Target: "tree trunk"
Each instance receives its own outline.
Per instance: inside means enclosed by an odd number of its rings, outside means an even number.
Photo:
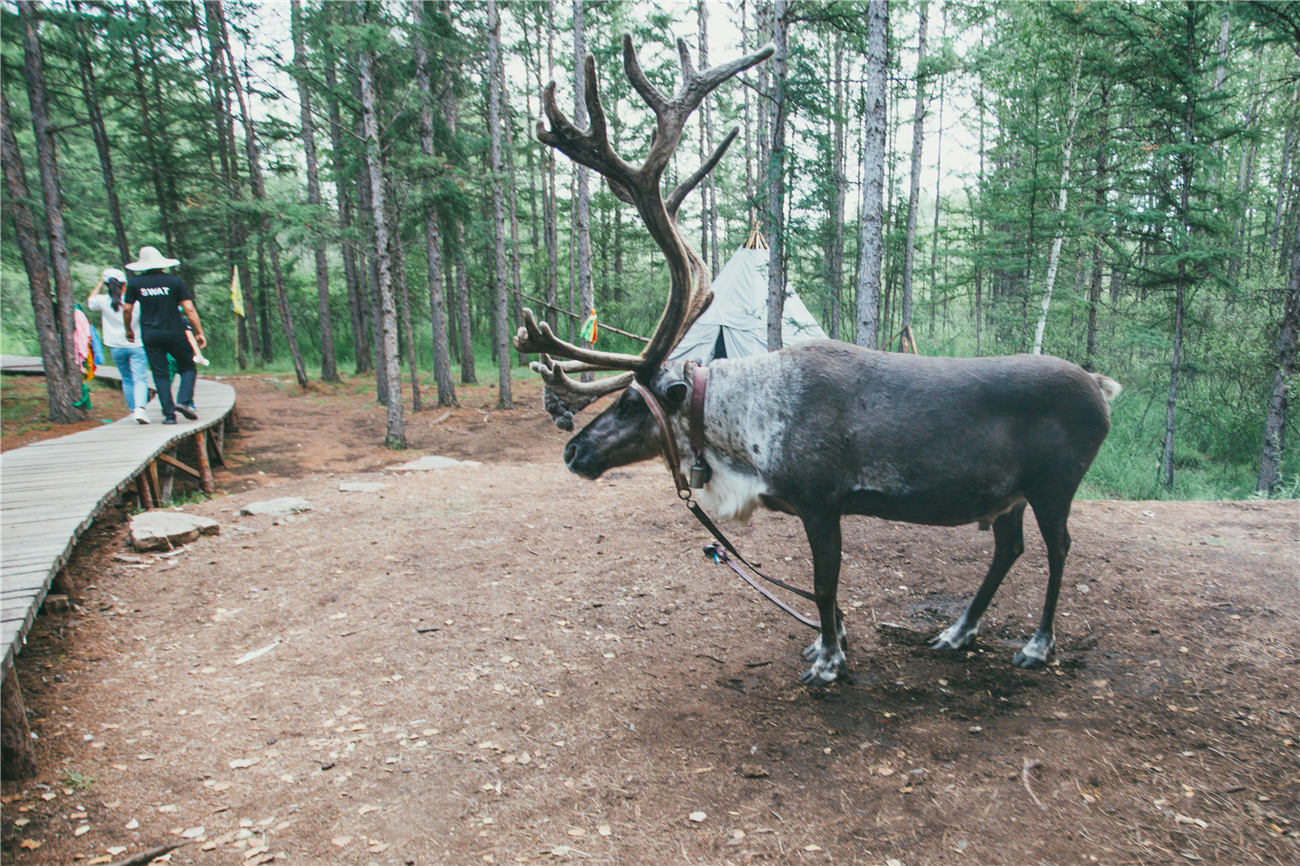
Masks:
[[[1182,345],[1185,313],[1186,257],[1180,255],[1176,268],[1173,349],[1170,370],[1170,381],[1166,409],[1165,437],[1162,452],[1161,474],[1163,485],[1171,491],[1174,485],[1174,444],[1176,401],[1181,371]],[[1191,216],[1189,207],[1194,168],[1193,155],[1185,150],[1180,157],[1182,187],[1180,193],[1181,243],[1185,251],[1191,235]],[[1184,148],[1190,149],[1195,141],[1195,104],[1192,97],[1188,94],[1184,124]]]
[[[0,715],[3,719],[0,740],[0,764],[3,768],[3,780],[8,781],[18,781],[33,778],[37,772],[33,743],[15,668],[11,668],[5,673],[0,689]]]
[[[269,211],[262,217],[262,230],[264,239],[268,247],[271,261],[277,304],[299,386],[306,388],[308,381],[291,315],[278,244]],[[261,169],[260,156],[253,122],[239,76],[232,74],[232,82],[239,105],[245,133],[245,144],[249,165],[250,183],[254,198],[263,204],[267,198]],[[232,73],[235,68],[233,59],[229,53],[229,35],[221,0],[212,0],[222,28],[223,43]]]
[[[149,65],[141,55],[136,38],[129,38],[129,42],[132,55],[132,70],[136,96],[140,111],[140,135],[143,140],[149,175],[154,191],[159,220],[159,226],[163,236],[165,252],[169,252],[175,247],[171,219],[171,208],[166,196],[164,184],[164,170],[161,164],[158,141],[144,80],[144,71]],[[148,6],[142,3],[145,32],[146,36],[151,26]],[[232,58],[230,65],[232,82],[238,79]],[[228,39],[223,22],[223,47],[228,51]],[[220,10],[220,0],[208,0],[209,5],[215,5]]]
[[[545,242],[547,249],[547,274],[548,284],[546,298],[547,304],[546,319],[553,332],[558,333],[558,263],[559,259],[557,162],[555,148],[544,148],[547,177],[547,191],[545,222]],[[554,3],[547,3],[547,81],[554,78],[554,42],[555,38]]]
[[[367,338],[374,349],[376,401],[385,406],[389,401],[388,369],[383,357],[383,319],[379,291],[378,242],[374,231],[377,221],[370,172],[370,150],[364,145],[365,139],[364,112],[358,114],[356,120],[356,136],[362,145],[358,153],[357,198],[359,222],[364,233],[363,244],[369,252],[364,258],[363,271],[365,278],[359,288],[358,301]],[[358,105],[362,102],[359,78],[353,81],[354,96]]]
[[[44,359],[47,379],[51,375],[64,379],[64,384],[50,393],[50,419],[57,423],[71,423],[85,419],[85,413],[72,404],[81,398],[80,367],[73,338],[75,298],[73,294],[67,236],[57,160],[57,146],[51,129],[45,80],[43,50],[40,42],[38,9],[35,3],[25,0],[18,3],[24,51],[24,75],[27,86],[45,215],[45,226],[55,287],[57,328],[62,337],[60,352]]]
[[[513,409],[510,372],[511,352],[509,343],[505,212],[503,188],[504,179],[501,140],[502,113],[501,104],[504,91],[504,68],[501,55],[500,28],[500,16],[495,0],[487,0],[488,28],[488,121],[493,233],[495,324],[494,339],[498,364],[498,409]],[[580,0],[574,7],[580,13]]]
[[[576,311],[579,322],[594,310],[591,259],[589,169],[582,165],[575,165],[575,182],[576,186],[573,225],[576,260],[572,265],[576,269],[578,298]],[[584,69],[586,51],[584,25],[583,0],[573,0],[575,69],[580,70]],[[587,126],[587,117],[585,95],[585,77],[580,71],[575,77],[575,103],[574,122],[581,130]],[[590,373],[582,375],[582,381],[589,381],[593,378]]]
[[[1065,137],[1062,147],[1062,171],[1057,204],[1057,227],[1051,250],[1041,306],[1041,312],[1035,331],[1032,354],[1042,355],[1042,346],[1049,308],[1059,264],[1064,237],[1074,135],[1079,112],[1078,87],[1083,50],[1079,48],[1070,85]]]
[[[1296,239],[1293,245],[1290,275],[1275,357],[1276,368],[1265,421],[1259,473],[1256,490],[1271,494],[1276,492],[1280,481],[1285,432],[1289,418],[1289,391],[1300,367],[1300,221],[1297,221]]]
[[[888,0],[872,0],[868,5],[868,30],[864,82],[863,158],[864,174],[859,222],[859,264],[856,282],[856,344],[871,349],[878,348],[884,243],[884,188],[887,126],[888,120],[886,97],[887,75],[887,36],[889,7]]]
[[[926,37],[928,18],[928,0],[922,0],[919,5],[918,53],[915,89],[915,108],[912,135],[910,186],[901,293],[901,310],[900,329],[905,335],[912,322],[914,267],[916,239],[916,225],[918,212],[924,136],[925,86],[923,67],[926,55]],[[904,344],[900,339],[900,351]]]
[[[218,134],[223,183],[229,206],[227,212],[229,255],[230,264],[239,270],[239,290],[243,297],[245,313],[237,322],[237,356],[243,369],[246,350],[256,359],[264,357],[262,337],[257,325],[260,305],[254,295],[248,249],[249,237],[245,218],[234,206],[243,199],[234,129],[234,118],[231,106],[230,83],[234,73],[225,63],[229,53],[225,48],[223,27],[218,4],[207,2],[205,6],[205,22],[209,47],[209,76]]]
[[[410,377],[413,414],[422,411],[422,403],[419,379],[418,356],[418,340],[412,322],[408,285],[405,277],[404,258],[400,232],[400,212],[390,205],[391,215],[390,242],[392,246],[390,252],[395,284],[394,289],[399,309],[401,334],[405,335],[406,358]]]
[[[451,374],[443,280],[442,241],[438,214],[432,206],[427,206],[424,221],[435,383],[437,388],[439,406],[456,406],[454,383]],[[432,102],[433,98],[430,72],[429,52],[425,42],[423,15],[423,0],[412,0],[411,5],[415,30],[414,41],[416,64],[416,83],[421,95],[420,112],[420,139],[422,153],[431,164],[435,155]]]
[[[0,91],[0,160],[5,178],[4,210],[14,224],[14,233],[28,279],[34,314],[34,323],[46,372],[45,378],[47,398],[53,420],[56,407],[65,407],[69,417],[78,411],[71,405],[80,398],[80,387],[75,387],[73,378],[59,373],[63,366],[61,339],[50,293],[49,261],[40,239],[40,231],[28,203],[31,199],[22,158],[11,122],[7,100]]]
[[[293,0],[291,7],[291,21],[294,45],[294,66],[298,74],[302,139],[307,172],[308,202],[314,212],[313,219],[323,219],[324,213],[322,206],[311,104],[311,92],[304,44],[301,0]],[[320,226],[313,238],[321,350],[321,381],[333,383],[340,382],[334,348],[328,269],[323,233],[324,226]]]
[[[831,195],[831,222],[828,242],[826,276],[830,310],[830,327],[829,336],[833,339],[840,339],[842,313],[841,308],[842,283],[844,264],[844,219],[847,184],[845,172],[844,69],[843,45],[837,45],[834,54],[833,116],[831,133],[833,145],[833,177]]]
[[[84,19],[79,19],[77,24],[79,76],[88,119],[98,155],[105,188],[106,201],[119,253],[123,262],[133,260],[131,254],[116,188],[116,181],[107,134],[99,102],[99,89],[95,76],[90,43]],[[74,7],[80,16],[80,2],[74,2]]]
[[[753,171],[754,149],[753,124],[751,114],[750,87],[744,86],[743,92],[744,159],[745,163],[745,185],[746,229],[753,228],[755,223],[755,196]],[[749,53],[749,32],[747,20],[747,8],[748,0],[740,0],[741,30],[741,49],[742,55]]]
[[[768,193],[768,212],[770,240],[769,282],[767,300],[767,345],[769,352],[782,348],[782,329],[785,288],[784,259],[784,199],[785,119],[788,106],[785,92],[788,66],[787,45],[788,20],[786,0],[775,0],[772,5],[773,24],[772,33],[776,49],[772,63],[772,81],[770,153],[767,175]]]
[[[936,180],[933,230],[931,240],[931,253],[929,283],[930,312],[928,326],[928,338],[934,340],[937,315],[936,309],[940,287],[937,270],[940,224],[942,209],[942,188],[943,116],[946,91],[945,84],[945,77],[941,74],[939,78],[939,87],[936,132]],[[947,23],[947,5],[942,6],[941,45],[946,41]]]
[[[1108,177],[1107,159],[1109,135],[1108,123],[1109,85],[1103,79],[1099,99],[1097,140],[1095,180],[1093,225],[1092,272],[1089,287],[1089,299],[1085,369],[1093,371],[1097,350],[1097,325],[1102,292],[1103,272],[1103,220],[1107,209]]]
[[[1296,139],[1297,127],[1300,121],[1297,111],[1297,104],[1300,104],[1300,80],[1293,87],[1291,99],[1287,113],[1290,118],[1286,131],[1278,174],[1278,182],[1276,190],[1276,201],[1269,239],[1270,252],[1276,254],[1281,231],[1282,217],[1287,199],[1287,191],[1290,187],[1290,168]]]
[[[361,298],[362,294],[356,251],[351,234],[354,221],[354,207],[347,177],[347,155],[339,99],[335,56],[337,50],[326,37],[324,53],[324,70],[331,135],[333,176],[339,217],[340,251],[343,261],[354,355],[354,372],[359,375],[373,370],[373,362],[366,330]],[[333,4],[325,3],[322,7],[327,29],[332,25]]]
[[[452,217],[452,239],[454,247],[455,279],[455,293],[457,328],[460,350],[461,384],[477,384],[472,329],[470,295],[468,280],[465,231],[463,223],[459,217]],[[443,98],[444,117],[452,137],[456,135],[458,120],[457,104],[453,94],[449,88]]]
[[[364,147],[366,151],[371,204],[374,215],[375,255],[377,259],[382,339],[379,343],[379,360],[386,372],[387,392],[387,431],[383,445],[391,449],[406,449],[403,407],[400,390],[400,371],[398,355],[396,310],[394,304],[390,239],[386,217],[386,189],[383,171],[376,96],[372,70],[373,60],[368,50],[362,50],[357,58],[364,134]]]
[[[508,180],[508,203],[510,234],[510,274],[512,281],[509,293],[512,300],[513,319],[517,323],[522,321],[522,270],[520,253],[518,203],[517,189],[518,185],[513,152],[513,138],[509,99],[504,87],[504,70],[501,74],[502,84],[501,102],[503,109],[502,121],[506,164],[505,169]],[[526,366],[528,362],[526,353],[519,352],[518,360],[519,366]]]

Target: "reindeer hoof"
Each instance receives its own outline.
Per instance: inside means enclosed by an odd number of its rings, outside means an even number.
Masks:
[[[1055,644],[1054,637],[1036,634],[1013,659],[1013,664],[1024,669],[1035,669],[1043,667],[1047,662],[1053,652]]]
[[[828,685],[833,682],[838,678],[838,672],[834,670],[819,673],[815,671],[815,666],[807,671],[800,675],[799,680],[801,684],[812,686],[821,686]]]
[[[938,651],[958,651],[967,649],[975,643],[977,631],[973,629],[962,628],[959,623],[951,626],[936,636],[926,641],[929,647]]]
[[[806,685],[826,685],[837,680],[847,677],[847,669],[845,657],[842,651],[836,651],[832,653],[819,653],[811,668],[800,676],[799,681]]]

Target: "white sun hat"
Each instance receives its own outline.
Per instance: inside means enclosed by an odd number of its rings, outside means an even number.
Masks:
[[[164,257],[155,246],[145,246],[140,249],[139,259],[135,262],[129,263],[124,266],[128,269],[139,272],[172,267],[178,265],[178,260]]]

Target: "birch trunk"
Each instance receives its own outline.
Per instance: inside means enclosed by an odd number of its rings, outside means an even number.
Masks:
[[[887,73],[887,37],[889,6],[888,0],[871,0],[868,6],[868,29],[866,59],[864,71],[863,170],[862,198],[859,217],[859,259],[856,283],[856,325],[854,339],[857,345],[872,349],[878,348],[884,229],[883,221],[886,136],[888,121],[886,97]]]
[[[387,194],[382,170],[376,95],[372,70],[373,60],[368,51],[361,51],[358,57],[358,66],[364,135],[364,148],[367,152],[367,166],[376,241],[375,254],[377,261],[382,341],[379,360],[384,366],[388,387],[387,402],[387,429],[384,445],[391,449],[407,448],[404,426],[404,409],[400,391],[400,373],[389,232],[385,217]]]
[[[1082,47],[1078,52],[1071,81],[1064,142],[1062,146],[1062,174],[1058,192],[1057,213],[1057,226],[1051,249],[1040,313],[1035,331],[1032,354],[1042,355],[1042,346],[1049,308],[1059,265],[1065,230],[1065,217],[1067,208],[1073,144],[1079,111],[1078,88],[1082,56]]]
[[[784,299],[784,178],[786,97],[785,92],[788,62],[787,51],[787,3],[783,0],[776,0],[772,5],[773,26],[772,32],[776,50],[772,60],[771,145],[767,176],[768,192],[768,212],[770,240],[769,280],[767,302],[767,345],[769,352],[782,348],[782,330]]]
[[[586,166],[576,165],[575,170],[575,192],[573,228],[576,260],[574,264],[577,276],[577,321],[582,322],[594,309],[591,260],[589,170]],[[586,56],[583,0],[573,0],[575,69],[583,70]],[[586,128],[588,122],[585,97],[585,76],[580,71],[575,76],[575,101],[574,124],[581,129]],[[589,381],[593,378],[591,374],[584,373],[581,380]],[[583,345],[593,345],[584,341]]]
[[[926,39],[928,19],[928,0],[923,0],[919,5],[919,19],[917,69],[915,88],[915,108],[913,121],[910,184],[901,293],[901,312],[900,329],[905,335],[912,322],[914,267],[916,239],[916,225],[918,212],[924,136],[925,86],[923,67],[926,55]],[[900,350],[904,344],[900,340]]]
[[[498,409],[513,409],[510,372],[511,353],[507,312],[508,301],[506,268],[505,211],[502,185],[504,181],[501,145],[501,103],[504,84],[504,69],[501,57],[500,30],[501,22],[496,0],[487,0],[488,26],[488,64],[489,68],[488,95],[489,157],[490,164],[493,228],[495,327],[494,339],[498,364]]]

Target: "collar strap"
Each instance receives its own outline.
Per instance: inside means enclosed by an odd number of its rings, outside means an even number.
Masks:
[[[667,417],[661,405],[650,389],[634,378],[629,387],[634,390],[643,398],[660,429],[664,444],[664,454],[669,464],[679,495],[685,493],[685,499],[690,497],[690,486],[682,472],[680,459],[675,438],[669,425]]]
[[[692,388],[689,412],[689,437],[690,447],[697,460],[702,457],[703,447],[703,413],[706,388],[709,376],[708,368],[692,362],[689,366]]]

